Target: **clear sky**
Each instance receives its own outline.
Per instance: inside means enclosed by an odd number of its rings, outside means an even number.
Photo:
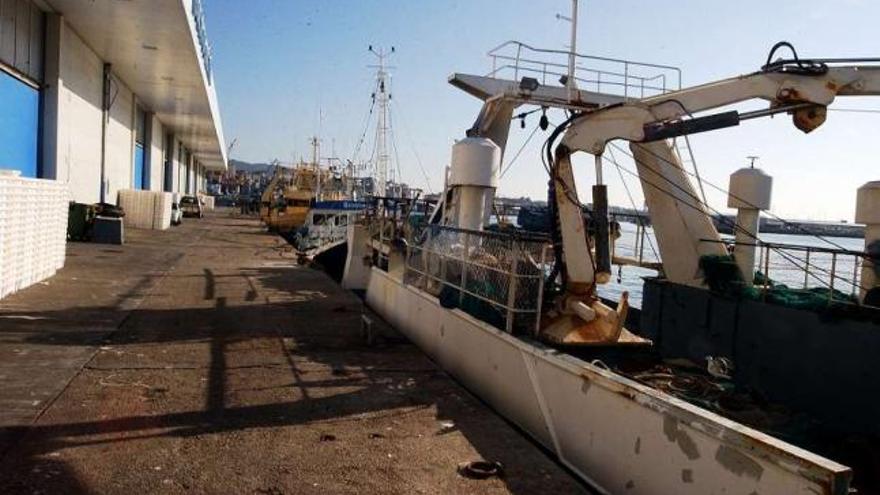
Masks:
[[[403,179],[416,187],[426,187],[419,160],[430,177],[430,188],[437,192],[453,141],[462,137],[478,113],[481,102],[446,83],[452,72],[486,74],[492,67],[485,53],[500,42],[515,39],[540,47],[564,49],[569,37],[569,24],[556,19],[556,13],[569,14],[570,0],[208,0],[206,7],[209,35],[213,43],[215,76],[227,142],[239,139],[231,157],[249,161],[290,160],[309,154],[308,137],[319,133],[323,141],[322,155],[350,158],[362,131],[372,92],[374,58],[367,50],[368,45],[397,47],[393,62],[393,117]],[[802,57],[880,57],[880,2],[869,0],[682,0],[671,2],[636,0],[581,0],[578,52],[682,67],[685,86],[758,70],[773,43],[780,40],[792,41]],[[870,180],[880,180],[878,149],[880,113],[831,112],[825,125],[808,136],[801,133],[784,117],[746,122],[739,127],[691,137],[701,172],[708,180],[726,188],[729,173],[746,164],[746,155],[760,155],[758,165],[775,178],[772,211],[785,217],[852,221],[856,188]],[[539,132],[503,179],[499,194],[545,199],[547,176],[540,163],[539,148],[547,134]],[[604,171],[613,205],[631,205],[613,167]],[[590,157],[576,161],[582,200],[588,201],[588,187],[594,179]],[[524,131],[513,125],[505,166],[538,122],[532,117]],[[837,99],[837,108],[880,109],[880,98]],[[708,191],[710,204],[726,212],[725,197]],[[641,206],[639,186],[627,178]],[[562,114],[550,114],[551,121],[562,121]]]

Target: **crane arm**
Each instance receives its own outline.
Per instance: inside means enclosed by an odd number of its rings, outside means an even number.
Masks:
[[[831,104],[837,96],[880,96],[880,66],[866,65],[830,67],[822,74],[808,74],[783,71],[768,72],[764,71],[722,80],[624,104],[611,106],[586,114],[569,127],[562,143],[574,150],[581,150],[593,154],[601,154],[609,141],[617,139],[639,142],[650,141],[737,125],[741,120],[784,112],[793,112],[796,126],[808,133],[824,122],[824,108]],[[694,124],[680,118],[753,99],[767,100],[770,104],[770,110],[744,114],[729,112],[690,119]]]
[[[698,266],[701,255],[725,253],[721,244],[707,241],[720,239],[710,216],[689,180],[668,138],[734,126],[747,119],[782,113],[792,113],[795,126],[807,133],[824,123],[827,107],[837,96],[880,95],[880,67],[873,65],[849,65],[829,67],[823,63],[811,63],[811,70],[803,70],[803,62],[799,61],[797,66],[778,64],[771,69],[701,85],[641,100],[611,106],[571,119],[555,155],[555,170],[565,172],[570,154],[579,150],[593,154],[599,161],[609,141],[620,139],[629,141],[657,239],[666,276],[672,281],[693,286],[703,285]],[[583,251],[580,245],[588,242],[579,235],[566,235],[582,219],[567,215],[559,208],[567,275],[576,277],[568,284],[575,287],[593,283],[594,273],[584,264],[591,262],[575,254]],[[769,101],[769,109],[745,113],[730,111],[695,117],[698,113],[756,99]],[[556,175],[564,180],[565,173]]]

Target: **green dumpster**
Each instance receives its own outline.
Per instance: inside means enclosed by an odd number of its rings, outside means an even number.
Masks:
[[[94,221],[95,213],[95,209],[94,205],[71,202],[69,208],[67,237],[71,240],[84,241],[88,241],[90,237],[91,227]]]

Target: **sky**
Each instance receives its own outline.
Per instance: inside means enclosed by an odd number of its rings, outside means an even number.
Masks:
[[[394,46],[391,112],[401,176],[413,186],[437,193],[455,140],[463,137],[479,112],[481,102],[450,85],[446,79],[454,72],[484,75],[492,69],[487,50],[513,39],[541,48],[567,49],[571,25],[555,16],[570,14],[570,0],[207,0],[207,29],[213,46],[215,79],[227,143],[238,140],[230,157],[253,162],[292,161],[310,155],[309,138],[317,134],[322,140],[322,157],[351,158],[364,129],[374,83],[375,58],[366,48]],[[880,35],[875,24],[880,17],[880,2],[869,0],[681,0],[673,2],[634,0],[580,0],[578,53],[681,67],[684,87],[755,71],[764,63],[770,48],[777,40],[793,42],[801,57],[880,57]],[[756,165],[775,178],[771,213],[788,219],[853,220],[856,189],[869,180],[880,180],[880,155],[877,144],[880,114],[833,111],[824,126],[805,136],[784,116],[744,122],[741,126],[690,137],[700,174],[708,182],[726,190],[731,172],[748,164],[747,156],[759,156]],[[547,178],[540,159],[540,147],[548,135],[538,130],[502,179],[498,195],[545,199]],[[612,205],[642,207],[640,188],[633,178],[622,174],[635,198],[631,202],[615,167],[607,164],[604,173]],[[528,119],[524,130],[514,121],[502,167],[506,168],[539,121],[537,114]],[[589,187],[595,180],[591,156],[575,158],[581,201],[589,202]],[[831,108],[880,110],[880,98],[839,98]],[[727,213],[726,196],[706,185],[707,200],[714,209]],[[562,113],[549,113],[551,123],[563,120]],[[623,168],[634,169],[619,156]]]

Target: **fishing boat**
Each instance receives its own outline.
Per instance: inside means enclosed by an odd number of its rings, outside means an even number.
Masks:
[[[269,230],[283,235],[301,226],[315,197],[318,172],[316,166],[301,163],[291,170],[277,166],[271,180],[264,190],[260,201],[260,217]]]
[[[272,179],[262,193],[260,211],[261,219],[271,231],[290,239],[302,227],[308,224],[310,218],[309,213],[317,201],[344,201],[351,198],[356,194],[358,181],[351,176],[350,168],[331,163],[321,165],[318,137],[314,137],[310,141],[313,148],[311,162],[300,161],[292,167],[283,167],[277,164]]]
[[[721,238],[685,164],[694,159],[687,136],[734,126],[755,118],[786,114],[806,133],[825,123],[826,110],[838,97],[880,95],[880,67],[876,59],[800,59],[788,43],[778,44],[756,72],[683,89],[677,67],[577,54],[575,9],[571,51],[540,49],[512,40],[490,51],[492,70],[488,75],[453,74],[448,82],[485,102],[474,123],[453,147],[445,189],[436,208],[421,226],[413,226],[407,208],[379,211],[348,227],[349,250],[343,277],[345,287],[364,290],[367,303],[459,381],[554,454],[564,464],[600,493],[830,493],[878,493],[877,460],[880,369],[873,364],[880,346],[880,181],[860,188],[855,221],[865,224],[865,251],[778,245],[761,241],[757,221],[770,204],[773,180],[757,168],[746,167],[731,174],[727,205],[738,210],[732,239]],[[564,120],[549,133],[541,157],[550,175],[548,196],[551,224],[548,234],[487,230],[511,121],[520,106],[566,111]],[[661,255],[658,276],[646,280],[640,318],[633,318],[626,293],[609,304],[595,290],[611,279],[611,262],[639,264],[639,260],[614,258],[603,166],[615,162],[614,152],[632,156]],[[833,259],[828,286],[799,291],[774,283],[768,269],[771,256],[807,256],[807,279],[811,270],[809,254]],[[596,175],[592,193],[592,229],[585,223],[570,156],[578,151],[594,156]],[[744,113],[722,107],[755,99],[769,102],[768,109]],[[848,277],[833,267],[849,257]],[[792,58],[772,58],[788,48]],[[840,290],[850,283],[853,297]]]
[[[314,201],[297,227],[286,236],[296,249],[301,260],[316,260],[337,280],[341,279],[347,255],[348,227],[359,221],[365,216],[374,216],[376,211],[395,211],[402,205],[416,204],[421,194],[421,189],[411,187],[389,172],[395,169],[391,162],[389,146],[393,133],[390,115],[391,85],[387,59],[394,51],[371,46],[368,51],[377,57],[375,84],[367,117],[367,125],[352,157],[342,165],[327,167],[335,181],[319,181]],[[358,161],[358,152],[364,144],[374,111],[376,116],[372,157],[365,162]],[[313,139],[315,162],[318,158],[317,139]]]

